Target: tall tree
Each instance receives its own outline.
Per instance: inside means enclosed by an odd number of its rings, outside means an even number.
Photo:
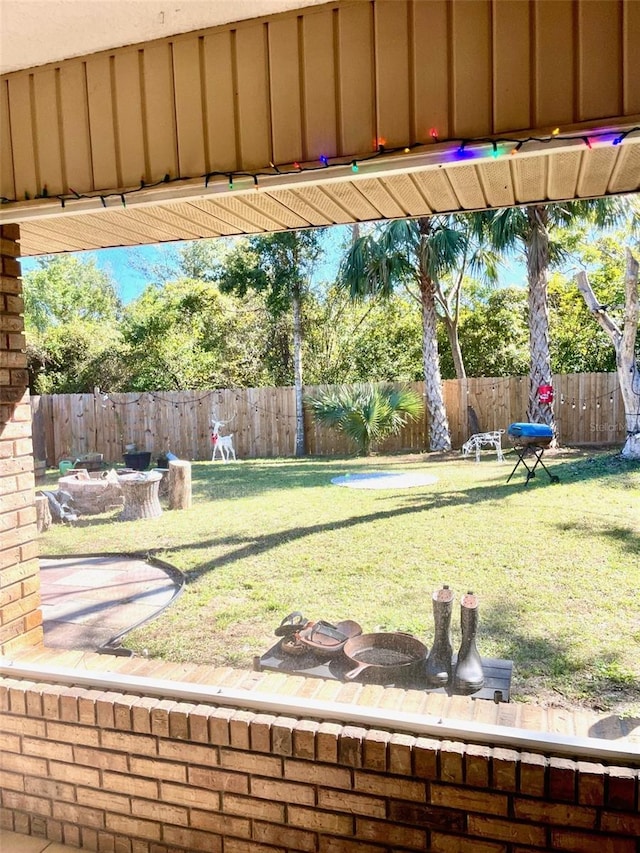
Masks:
[[[318,230],[282,232],[248,238],[238,242],[226,257],[218,278],[222,290],[244,296],[251,290],[264,294],[268,306],[276,317],[291,310],[293,329],[293,364],[296,410],[296,431],[295,448],[296,456],[304,456],[305,450],[303,397],[303,362],[302,355],[303,333],[303,300],[309,289],[313,269],[322,252],[321,243],[322,232]]]
[[[67,255],[40,258],[37,268],[25,273],[23,280],[28,363],[31,389],[36,393],[77,393],[92,389],[94,385],[102,383],[109,370],[100,357],[104,351],[118,345],[120,337],[117,325],[121,307],[115,283],[108,274],[98,268],[94,258],[83,260]]]
[[[547,205],[534,205],[523,208],[510,208],[499,210],[489,216],[489,233],[494,247],[499,251],[523,252],[527,266],[530,364],[527,418],[530,422],[546,423],[556,431],[552,406],[539,400],[538,387],[551,384],[551,365],[549,339],[548,280],[551,265],[567,258],[566,248],[551,239],[554,229],[585,221],[605,228],[619,220],[627,206],[618,199],[589,200]]]
[[[577,275],[577,286],[594,318],[609,337],[615,350],[617,371],[625,410],[627,439],[621,454],[627,458],[640,459],[640,372],[636,358],[637,333],[640,314],[640,298],[638,290],[639,263],[628,248],[625,277],[625,304],[622,324],[615,322],[609,310],[609,306],[600,302],[594,292],[586,272],[582,271]]]
[[[349,290],[354,299],[375,295],[388,298],[396,286],[403,286],[420,304],[422,323],[422,340],[425,398],[429,427],[429,446],[431,450],[449,450],[451,446],[450,432],[443,400],[437,336],[438,305],[446,318],[447,330],[451,337],[456,367],[464,376],[464,367],[457,337],[460,290],[465,270],[481,263],[481,245],[476,239],[481,221],[458,216],[435,216],[413,220],[402,220],[391,222],[354,241],[343,259],[339,275],[340,284]]]

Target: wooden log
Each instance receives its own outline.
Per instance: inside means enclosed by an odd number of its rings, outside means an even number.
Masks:
[[[45,531],[50,527],[52,520],[48,498],[43,494],[37,494],[35,499],[36,513],[37,530],[39,534]]]
[[[192,505],[191,463],[183,460],[169,460],[169,509],[189,509]]]

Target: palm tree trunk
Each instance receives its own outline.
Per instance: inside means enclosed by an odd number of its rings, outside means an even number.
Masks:
[[[300,288],[297,284],[293,289],[292,297],[294,368],[295,402],[296,420],[295,453],[296,457],[302,457],[306,454],[304,424],[303,397],[302,343],[301,300]]]
[[[425,404],[428,418],[429,450],[434,451],[447,451],[451,449],[451,444],[448,420],[443,398],[436,330],[437,317],[432,283],[426,274],[421,274],[420,286],[422,317],[422,340],[423,362],[425,389]]]
[[[551,385],[551,372],[549,342],[549,324],[547,291],[549,260],[549,236],[547,227],[548,215],[545,207],[538,205],[527,207],[528,225],[528,236],[526,244],[526,254],[528,277],[529,333],[530,359],[530,381],[527,418],[530,423],[545,423],[552,427],[555,437],[555,422],[552,404],[539,403],[538,387],[542,385]]]

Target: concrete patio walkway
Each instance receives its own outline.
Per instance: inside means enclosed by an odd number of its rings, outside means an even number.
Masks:
[[[181,588],[178,572],[174,574],[141,558],[120,556],[41,558],[41,608],[43,613],[45,646],[52,649],[96,650],[108,644],[112,644],[122,635],[140,623],[154,617],[175,598]]]

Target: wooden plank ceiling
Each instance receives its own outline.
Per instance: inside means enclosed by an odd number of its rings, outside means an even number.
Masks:
[[[640,140],[627,139],[622,145],[552,151],[546,154],[491,157],[472,163],[447,164],[385,174],[384,167],[377,167],[375,177],[364,173],[310,184],[303,182],[248,190],[199,192],[182,200],[135,204],[130,197],[124,207],[119,200],[110,199],[108,206],[74,216],[71,206],[45,218],[25,218],[21,223],[21,251],[23,256],[246,234],[456,212],[640,191]]]
[[[537,3],[509,0],[334,0],[323,5],[171,37],[14,72],[0,79],[0,222],[20,222],[24,255],[310,227],[638,191],[640,178],[639,131],[630,132],[618,146],[601,139],[589,149],[579,134],[640,125],[640,75],[637,70],[637,47],[640,42],[640,3],[635,0],[557,0]],[[513,158],[506,147],[495,160],[490,149],[470,160],[454,156],[459,140],[548,137],[555,127],[579,133],[573,145],[524,145]],[[289,176],[294,163],[318,165],[323,156],[329,159],[328,170]],[[118,192],[161,183],[167,176],[167,188],[128,194],[123,208]],[[397,165],[405,146],[410,150],[406,166]],[[352,158],[358,161],[358,174],[350,172]],[[235,175],[231,191],[224,175]],[[261,174],[255,189],[251,175]]]

